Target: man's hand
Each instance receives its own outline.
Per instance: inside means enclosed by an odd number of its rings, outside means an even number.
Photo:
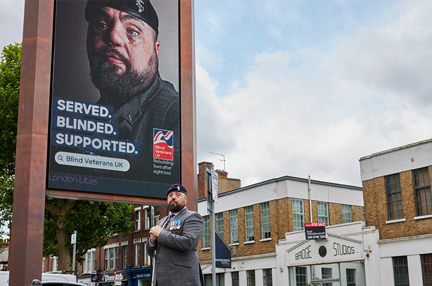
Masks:
[[[159,226],[155,226],[150,229],[150,237],[152,242],[154,243],[157,239],[159,235],[162,230],[163,229]]]

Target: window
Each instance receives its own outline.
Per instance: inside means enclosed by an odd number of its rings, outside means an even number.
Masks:
[[[151,209],[152,207],[148,207],[144,209],[144,216],[145,214],[144,223],[144,227],[145,229],[149,229],[150,227]]]
[[[388,215],[388,220],[400,219],[404,218],[403,217],[402,196],[401,191],[400,177],[398,173],[393,175],[387,176],[385,177],[386,193],[387,197]]]
[[[352,217],[351,206],[349,205],[342,205],[342,223],[348,223],[352,222]]]
[[[248,270],[246,271],[247,281],[247,286],[255,286],[255,270]]]
[[[296,286],[306,286],[307,284],[307,268],[305,267],[295,267],[295,272]]]
[[[217,273],[216,276],[216,286],[225,286],[224,279],[224,273]]]
[[[230,213],[230,243],[237,243],[239,242],[238,235],[238,219],[237,210],[231,210]]]
[[[421,257],[422,274],[423,278],[423,286],[431,286],[432,284],[432,254],[422,254]]]
[[[365,213],[365,209],[363,206],[362,209],[363,220],[366,226],[366,218]]]
[[[266,286],[271,286],[272,284],[272,269],[263,269],[263,285]]]
[[[216,230],[222,239],[223,239],[224,234],[223,233],[223,213],[217,213],[215,218],[216,222]]]
[[[318,202],[318,222],[325,223],[325,226],[327,226],[329,225],[328,216],[328,203]]]
[[[224,273],[216,273],[216,286],[225,286],[224,279]],[[212,276],[211,274],[208,274],[204,275],[204,286],[212,286]],[[232,285],[234,286],[234,284]],[[236,285],[238,286],[238,284]]]
[[[232,286],[239,286],[239,272],[237,271],[238,272],[233,272],[231,273],[232,279]]]
[[[407,260],[407,256],[401,256],[399,257],[394,257],[392,258],[393,262],[393,266],[394,278],[395,286],[409,286],[408,264]]]
[[[116,247],[110,247],[112,248],[107,247],[106,249],[105,247],[105,270],[111,270],[116,268],[116,264],[118,259],[118,248]]]
[[[52,271],[58,271],[58,257],[54,256],[52,258]]]
[[[108,270],[109,268],[109,253],[108,249],[105,249],[105,270]]]
[[[432,203],[430,185],[430,181],[428,172],[428,168],[424,168],[423,169],[413,170],[414,187],[416,204],[417,216],[432,214]]]
[[[115,267],[115,255],[116,249],[114,248],[110,248],[109,251],[109,264],[110,268],[108,269],[114,269]]]
[[[142,265],[146,266],[150,266],[151,257],[148,255],[145,245],[147,243],[147,239],[145,239],[143,248],[144,254],[144,264]]]
[[[246,236],[245,241],[254,241],[254,231],[253,212],[253,206],[247,206],[249,207],[245,207],[245,232]]]
[[[203,248],[211,247],[210,246],[210,238],[209,221],[209,216],[204,216],[203,219],[204,224],[203,235]]]
[[[135,265],[139,267],[140,265],[140,255],[141,251],[140,244],[138,243],[136,244],[135,245]]]
[[[84,256],[83,265],[83,273],[90,273],[94,272],[94,263],[95,253],[95,249],[92,249],[88,251],[87,252]]]
[[[123,246],[123,268],[126,268],[127,266],[127,246]]]
[[[303,200],[295,199],[293,199],[293,217],[294,231],[299,231],[304,229],[304,219],[303,204]]]
[[[45,261],[45,257],[43,257],[42,260],[42,274],[44,271]],[[1,268],[0,271],[2,271]]]
[[[332,277],[332,268],[321,268],[322,279],[331,279]],[[332,286],[332,285],[331,281],[330,283],[324,283],[321,285],[326,286]]]
[[[261,214],[261,235],[262,239],[269,238],[271,237],[270,218],[269,203],[269,202],[264,203],[260,204]]]
[[[346,269],[346,274],[347,286],[356,286],[355,279],[355,269]]]
[[[140,214],[141,210],[141,207],[137,208],[135,208],[135,230],[140,230],[141,222],[141,218]]]

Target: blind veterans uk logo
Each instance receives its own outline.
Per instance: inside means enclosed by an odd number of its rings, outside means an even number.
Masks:
[[[171,162],[174,158],[173,141],[173,131],[164,130],[160,129],[154,129],[154,158],[157,159],[170,160]]]

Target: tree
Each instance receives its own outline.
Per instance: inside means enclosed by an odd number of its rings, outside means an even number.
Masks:
[[[104,246],[108,241],[108,237],[116,233],[129,233],[132,225],[131,217],[133,213],[133,205],[99,202],[70,200],[47,198],[45,204],[44,237],[44,257],[51,255],[59,256],[59,270],[69,270],[71,265],[72,250],[70,238],[72,233],[77,229],[77,249],[76,256],[78,261],[82,260],[81,256],[91,248]],[[21,44],[7,45],[2,51],[0,66],[0,140],[1,144],[0,148],[0,233],[2,232],[1,227],[6,225],[10,230],[12,216],[16,147],[19,92],[21,61]]]
[[[11,175],[14,173],[15,167],[15,155],[18,112],[18,108],[20,84],[21,58],[21,44],[16,43],[15,45],[9,45],[4,48],[1,56],[0,69],[0,143],[0,168],[2,174]]]

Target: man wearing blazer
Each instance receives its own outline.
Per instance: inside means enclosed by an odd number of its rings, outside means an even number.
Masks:
[[[203,233],[203,221],[201,215],[194,211],[190,211],[186,208],[187,198],[187,191],[185,187],[179,184],[174,184],[167,190],[167,202],[170,215],[160,220],[155,227],[150,228],[150,238],[146,245],[147,252],[151,257],[155,257],[155,277],[153,278],[155,285],[160,286],[180,285],[199,286],[203,284],[203,279],[200,265],[197,254],[198,243]]]

